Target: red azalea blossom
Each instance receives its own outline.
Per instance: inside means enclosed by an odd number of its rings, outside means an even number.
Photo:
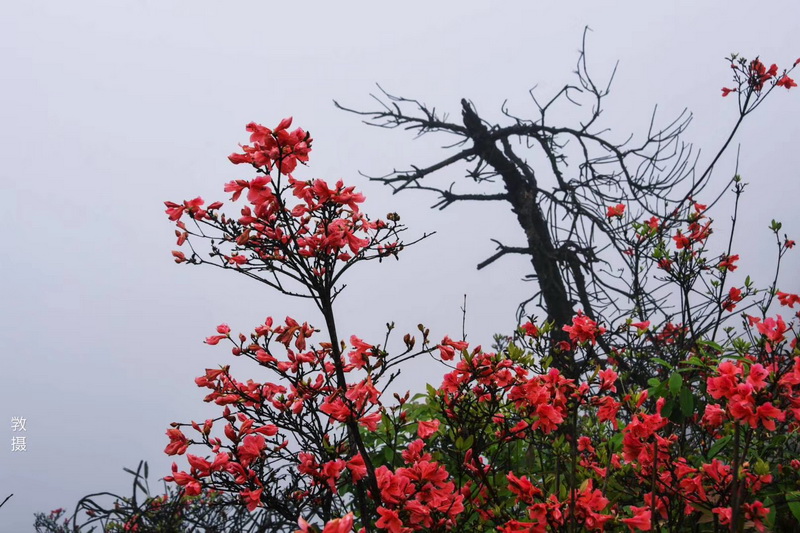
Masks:
[[[387,532],[490,530],[513,533],[571,530],[655,530],[682,520],[694,524],[767,530],[770,509],[758,499],[792,487],[800,460],[775,461],[769,438],[793,439],[800,422],[800,359],[796,351],[796,323],[780,317],[749,317],[748,342],[702,334],[722,310],[732,311],[745,295],[757,295],[764,290],[750,287],[723,289],[727,271],[736,271],[739,255],[711,256],[705,245],[713,230],[704,205],[691,198],[672,214],[631,224],[632,251],[646,273],[656,265],[664,270],[655,279],[687,289],[696,276],[712,292],[692,294],[692,306],[682,316],[655,312],[648,302],[633,310],[620,303],[613,316],[595,309],[610,331],[579,310],[560,331],[551,322],[522,324],[511,337],[498,337],[495,354],[445,336],[437,345],[423,326],[421,348],[414,354],[414,337],[407,335],[401,359],[433,352],[451,368],[439,387],[429,387],[427,395],[396,395],[392,406],[384,394],[396,363],[382,346],[369,344],[356,335],[332,335],[319,341],[315,327],[290,317],[279,323],[269,318],[247,335],[220,324],[205,343],[231,342],[233,355],[252,361],[276,383],[234,379],[229,365],[208,370],[194,381],[223,412],[202,422],[172,425],[165,454],[186,456],[187,468],[163,479],[178,485],[181,495],[208,497],[223,493],[252,512],[280,501],[310,517],[297,519],[298,533],[351,533],[357,522]],[[166,204],[168,217],[176,223],[179,246],[202,236],[179,220],[184,214],[201,223],[203,237],[214,238],[212,259],[220,266],[250,275],[262,269],[278,280],[287,271],[316,298],[356,262],[395,255],[403,246],[388,229],[399,219],[394,213],[384,221],[371,221],[359,210],[365,197],[341,181],[301,180],[287,174],[308,159],[311,137],[285,118],[275,129],[248,123],[249,142],[231,161],[258,166],[258,177],[226,183],[233,201],[247,201],[240,214],[227,218],[217,201],[204,210],[202,199]],[[734,64],[739,87],[759,92],[766,81],[788,88],[791,80],[757,60]],[[776,290],[776,301],[793,309],[800,296]],[[626,205],[607,206],[607,218],[623,218]],[[208,262],[191,242],[191,264]],[[172,252],[176,262],[189,262],[182,252]],[[204,454],[187,453],[190,447],[207,447]],[[376,516],[359,516],[364,503]]]
[[[740,256],[737,254],[735,255],[723,256],[720,261],[719,268],[732,272],[738,268],[735,262],[739,260]]]
[[[258,489],[254,490],[246,490],[241,492],[240,494],[249,512],[253,512],[256,508],[260,506],[261,502],[260,500],[263,489]]]
[[[528,322],[524,323],[520,328],[524,334],[531,337],[535,337],[539,335],[539,330],[532,322],[528,321]]]
[[[628,526],[630,532],[637,530],[644,531],[648,531],[652,528],[651,519],[652,511],[645,507],[639,507],[631,506],[630,509],[633,514],[633,518],[621,519],[623,523]]]
[[[614,206],[608,206],[606,215],[608,219],[613,217],[620,218],[624,215],[625,205],[620,203]]]
[[[800,296],[794,294],[777,291],[776,295],[777,295],[779,302],[783,306],[787,306],[791,308],[797,303],[800,303]]]
[[[743,298],[741,290],[733,286],[729,291],[728,296],[722,301],[721,306],[724,310],[731,312],[736,307],[736,303],[740,302]]]
[[[464,341],[454,341],[447,336],[444,338],[438,347],[440,351],[440,355],[443,360],[451,360],[455,357],[456,350],[460,351],[468,349],[468,343]]]
[[[420,438],[425,439],[429,437],[438,431],[440,423],[439,420],[433,420],[429,421],[419,421],[417,433]]]
[[[571,326],[563,326],[563,330],[568,333],[571,340],[578,343],[585,342],[589,342],[596,345],[596,337],[606,331],[605,328],[598,327],[597,323],[589,318],[580,311],[573,317]]]
[[[785,75],[784,74],[775,84],[776,86],[783,87],[787,89],[787,90],[797,86],[797,83],[791,78]]]

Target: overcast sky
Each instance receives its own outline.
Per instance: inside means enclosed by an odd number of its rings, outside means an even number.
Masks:
[[[365,127],[356,117],[336,110],[331,101],[369,109],[376,82],[395,94],[417,98],[459,117],[459,99],[466,96],[489,116],[506,100],[522,113],[531,107],[526,91],[535,85],[543,96],[571,81],[583,29],[587,24],[590,69],[604,80],[619,60],[619,69],[603,121],[620,140],[646,129],[654,104],[665,119],[688,107],[695,115],[688,137],[710,155],[736,119],[735,100],[719,96],[731,77],[724,58],[733,51],[788,67],[800,54],[798,1],[562,2],[233,2],[144,0],[6,1],[0,11],[0,201],[5,219],[0,260],[0,373],[0,498],[16,494],[0,511],[0,531],[32,531],[33,512],[73,506],[84,494],[105,489],[129,494],[129,476],[121,470],[147,459],[154,479],[167,474],[172,460],[163,454],[169,422],[205,419],[218,411],[204,404],[192,380],[207,368],[230,362],[229,350],[201,343],[222,321],[245,333],[269,315],[321,322],[314,310],[228,272],[173,264],[174,230],[163,213],[163,201],[203,196],[209,201],[227,199],[221,185],[234,178],[250,179],[247,169],[230,165],[225,157],[247,139],[243,125],[252,120],[272,126],[289,114],[315,137],[310,168],[296,172],[302,178],[344,179],[367,193],[367,213],[399,212],[413,235],[436,229],[438,235],[405,252],[399,262],[365,265],[351,278],[340,308],[341,332],[380,343],[385,322],[396,321],[402,333],[423,321],[437,338],[460,335],[462,295],[468,294],[468,340],[489,346],[492,333],[510,331],[518,302],[532,291],[520,278],[529,271],[524,258],[508,258],[479,273],[474,266],[493,253],[492,237],[517,245],[522,239],[511,215],[502,209],[455,207],[443,213],[429,210],[434,198],[417,193],[395,197],[357,173],[382,174],[396,167],[433,162],[442,154],[435,140]],[[776,94],[745,123],[739,171],[750,184],[735,248],[743,257],[743,270],[761,284],[768,284],[774,251],[765,226],[779,217],[790,236],[800,237],[797,209],[800,90]],[[438,385],[442,368],[425,364],[409,373],[403,384],[419,389],[426,380]],[[11,452],[11,416],[26,417],[27,452]],[[798,291],[797,254],[786,263],[783,290]],[[719,182],[732,174],[733,151],[716,173]]]

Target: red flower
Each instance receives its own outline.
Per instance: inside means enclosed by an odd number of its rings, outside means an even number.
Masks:
[[[738,268],[734,263],[739,260],[740,257],[737,253],[736,255],[724,256],[722,257],[718,267],[725,270],[733,272]]]
[[[459,351],[467,349],[468,343],[464,341],[454,341],[447,336],[446,335],[438,347],[440,351],[440,355],[443,360],[452,360],[455,355],[455,350],[459,350]]]
[[[259,458],[266,445],[265,439],[260,435],[249,435],[244,437],[242,445],[237,450],[240,462],[245,468],[253,461]]]
[[[509,472],[506,476],[508,480],[508,489],[516,495],[518,500],[530,505],[534,503],[534,498],[542,496],[542,491],[534,486],[526,476],[518,477],[513,474],[513,472]]]
[[[616,392],[615,383],[618,377],[618,375],[613,369],[609,368],[599,372],[599,375],[602,381],[601,384],[600,391],[607,391]]]
[[[742,300],[742,291],[736,287],[732,287],[729,292],[727,298],[721,303],[721,307],[725,310],[730,312],[733,311],[737,303]]]
[[[776,294],[781,305],[786,306],[793,308],[795,303],[800,303],[800,297],[796,294],[786,293],[779,291]]]
[[[319,407],[320,411],[329,415],[334,420],[341,422],[346,422],[353,414],[351,409],[343,402],[341,398],[337,398],[333,399],[329,398]]]
[[[263,489],[258,489],[250,491],[243,491],[239,493],[245,503],[247,507],[248,511],[252,512],[259,506],[261,502],[260,500]]]
[[[629,531],[639,530],[644,531],[648,531],[652,528],[651,519],[651,511],[646,507],[639,507],[631,506],[630,509],[633,514],[632,518],[623,519],[622,522],[629,527]]]
[[[184,201],[183,205],[178,204],[168,201],[164,202],[167,208],[165,211],[171,221],[178,221],[186,211],[192,218],[195,218],[201,221],[206,215],[206,211],[200,208],[205,203],[200,196],[192,200]]]
[[[438,431],[440,423],[439,420],[433,420],[429,421],[420,421],[418,425],[417,433],[420,438],[425,439],[429,437]]]
[[[536,337],[539,333],[538,328],[531,322],[529,321],[519,327],[525,335],[532,337]]]
[[[541,427],[544,433],[547,434],[556,429],[563,420],[562,414],[550,404],[539,404],[536,409],[536,414],[539,418],[534,423],[532,427],[535,429]]]
[[[348,354],[350,362],[357,368],[362,368],[368,364],[368,357],[372,352],[373,346],[363,341],[354,335],[350,336],[350,343],[354,350]]]
[[[166,433],[170,439],[170,444],[165,449],[165,453],[169,455],[180,455],[186,452],[189,445],[188,439],[186,437],[181,431],[180,429],[175,428],[173,429],[169,429]]]
[[[228,338],[228,333],[224,334],[208,337],[205,339],[205,343],[211,345],[217,345],[220,341],[225,339]]]
[[[715,404],[707,404],[702,420],[703,424],[711,428],[714,428],[719,426],[725,421],[726,411]]]
[[[722,90],[722,97],[726,97],[727,96],[732,92],[737,92],[737,89],[734,88],[734,89],[723,87]]]
[[[596,344],[596,337],[606,331],[605,328],[598,327],[597,323],[589,318],[580,311],[572,318],[572,326],[563,326],[563,330],[568,333],[571,340],[578,343],[583,342],[591,342],[591,344]]]
[[[789,329],[786,325],[781,316],[777,314],[777,321],[771,317],[767,318],[762,322],[759,322],[756,326],[759,332],[768,339],[771,343],[778,343],[785,340],[784,333]],[[769,342],[766,345],[768,353],[772,351],[772,348]]]
[[[752,504],[744,503],[743,506],[745,513],[745,518],[753,522],[754,525],[759,532],[766,531],[762,521],[770,513],[770,509],[764,506],[762,502],[757,501]]]
[[[378,528],[389,530],[389,533],[401,533],[404,531],[402,522],[397,511],[388,509],[381,506],[377,510],[381,517],[375,524]]]
[[[351,533],[354,521],[354,514],[351,512],[343,517],[331,520],[325,526],[322,533]]]
[[[691,241],[687,236],[683,235],[679,229],[677,234],[672,237],[676,244],[677,249],[689,248],[691,245]]]
[[[608,206],[606,214],[607,218],[617,217],[618,218],[622,218],[625,210],[625,205],[620,203],[615,206]]]
[[[785,87],[787,90],[797,86],[797,83],[791,78],[785,75],[778,80],[775,84],[777,86]]]
[[[616,429],[618,423],[616,419],[618,413],[622,405],[622,404],[618,402],[611,396],[605,396],[596,402],[600,407],[597,412],[598,420],[601,422],[610,421]]]
[[[382,416],[380,412],[377,411],[369,415],[364,416],[359,419],[359,424],[365,427],[370,431],[377,431],[377,425],[381,420]]]
[[[346,466],[350,471],[354,482],[358,482],[362,478],[366,477],[367,473],[365,462],[363,458],[360,454],[355,454],[350,460],[346,462]]]

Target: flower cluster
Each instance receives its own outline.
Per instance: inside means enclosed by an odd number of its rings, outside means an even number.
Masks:
[[[771,64],[768,68],[758,57],[750,61],[734,54],[730,59],[736,87],[730,88],[722,87],[722,96],[726,97],[733,92],[741,92],[752,91],[758,95],[765,89],[765,85],[769,84],[768,88],[781,87],[788,89],[798,86],[792,78],[788,76],[788,72],[792,70],[800,63],[800,59],[794,62],[790,69],[781,71],[777,64]]]
[[[248,199],[238,218],[223,216],[219,202],[205,208],[202,199],[167,204],[167,214],[178,226],[178,244],[192,246],[191,256],[175,252],[176,261],[197,264],[207,262],[254,277],[283,292],[312,298],[325,319],[325,330],[288,317],[281,322],[268,318],[246,336],[221,323],[205,342],[210,345],[230,344],[233,356],[251,360],[271,379],[237,381],[229,365],[207,370],[195,383],[208,391],[205,400],[221,407],[221,417],[170,427],[165,453],[186,456],[187,469],[174,464],[168,477],[188,498],[210,493],[233,496],[244,510],[278,513],[300,533],[364,530],[396,532],[469,530],[513,532],[571,529],[647,531],[696,523],[764,530],[779,519],[786,521],[789,503],[771,496],[800,479],[797,467],[783,468],[779,448],[769,443],[780,434],[795,447],[800,423],[800,363],[795,322],[765,315],[748,317],[750,343],[740,339],[720,345],[695,333],[697,317],[656,322],[652,316],[626,317],[618,328],[578,309],[567,324],[528,321],[492,353],[446,335],[438,344],[428,342],[429,330],[420,324],[422,343],[415,353],[415,337],[404,336],[405,352],[393,357],[381,346],[352,335],[345,342],[338,337],[332,305],[341,273],[361,261],[394,255],[401,250],[397,215],[373,222],[359,209],[365,198],[352,187],[286,175],[307,160],[311,139],[303,129],[288,133],[288,119],[272,130],[251,123],[251,143],[230,160],[255,166],[259,175],[250,180],[233,180],[224,187],[234,200]],[[744,288],[725,286],[740,257],[730,251],[710,261],[706,257],[713,224],[705,206],[690,199],[670,217],[631,222],[630,257],[646,259],[665,273],[664,283],[679,285],[688,295],[702,274],[711,278],[707,309],[729,313],[759,292],[746,282]],[[389,406],[382,394],[397,364],[427,353],[451,368],[440,385],[411,401],[408,394]],[[588,372],[574,377],[553,363],[563,352],[587,363]],[[772,289],[768,295],[789,308],[800,302],[797,295]],[[191,243],[201,238],[211,241],[211,260],[200,257]],[[608,207],[607,218],[625,218],[624,203]],[[636,367],[649,372],[647,387],[632,379]],[[191,229],[182,219],[185,215],[197,226]]]

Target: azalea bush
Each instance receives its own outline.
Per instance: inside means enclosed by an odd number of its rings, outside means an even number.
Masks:
[[[508,335],[497,335],[490,350],[424,327],[396,339],[391,322],[384,339],[367,339],[337,326],[336,302],[352,269],[397,258],[426,235],[404,241],[399,214],[372,219],[361,209],[365,199],[352,185],[303,177],[314,140],[287,118],[273,128],[249,123],[249,142],[229,160],[252,169],[256,177],[231,181],[223,189],[240,208],[226,211],[223,202],[205,203],[201,198],[165,204],[168,217],[176,226],[177,250],[171,253],[178,264],[210,265],[247,276],[274,290],[309,301],[309,317],[267,318],[244,334],[223,323],[205,339],[207,345],[225,347],[252,369],[246,376],[237,376],[228,364],[206,370],[195,382],[219,409],[218,417],[170,425],[165,453],[177,458],[166,480],[173,488],[167,495],[118,500],[115,509],[81,507],[104,520],[103,528],[136,531],[214,529],[255,531],[344,532],[481,531],[696,531],[789,530],[800,527],[800,352],[797,344],[799,295],[780,290],[777,274],[782,258],[794,245],[777,221],[769,228],[776,240],[776,275],[769,287],[757,287],[749,278],[733,285],[739,255],[729,240],[721,253],[713,252],[714,220],[699,198],[683,197],[666,217],[644,216],[624,203],[610,202],[597,214],[625,246],[621,249],[669,297],[658,307],[672,312],[649,316],[640,305],[619,312],[617,322],[602,323],[576,307],[568,324],[528,316]],[[795,86],[787,71],[732,57],[736,85],[722,94],[739,93],[741,109],[749,113],[771,89]],[[445,366],[443,380],[414,395],[388,392],[397,373],[424,356]],[[746,184],[737,176],[732,185],[737,207]],[[60,514],[39,517],[55,532]]]

